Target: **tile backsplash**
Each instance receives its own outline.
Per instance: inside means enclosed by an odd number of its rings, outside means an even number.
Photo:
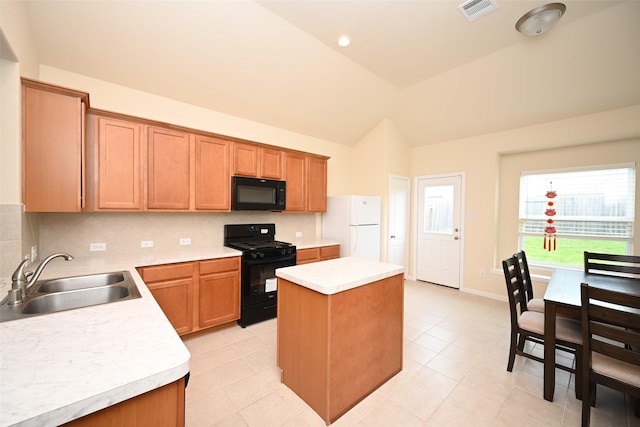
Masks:
[[[38,232],[38,214],[32,213],[24,213],[22,204],[0,204],[0,289],[2,286],[2,282],[7,280],[11,275],[21,259],[26,255],[30,253],[31,246],[36,245],[39,239]]]
[[[141,241],[153,241],[153,249],[162,251],[181,248],[180,240],[190,238],[192,248],[202,248],[223,245],[223,224],[262,223],[276,223],[276,239],[295,243],[296,233],[300,232],[304,238],[314,238],[320,235],[320,214],[310,213],[299,214],[266,212],[228,213],[159,213],[155,212],[133,213],[100,213],[40,213],[39,218],[40,246],[39,250],[41,257],[54,252],[65,251],[77,257],[90,256],[103,256],[113,254],[135,254],[149,249],[141,248]],[[106,243],[106,251],[89,251],[92,243]]]

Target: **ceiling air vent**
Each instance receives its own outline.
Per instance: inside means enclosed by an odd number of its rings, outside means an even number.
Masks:
[[[497,3],[493,0],[470,0],[458,6],[458,8],[462,13],[468,20],[470,23],[498,8]]]

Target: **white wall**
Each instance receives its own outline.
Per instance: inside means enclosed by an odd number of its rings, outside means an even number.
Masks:
[[[546,164],[553,168],[609,163],[640,162],[640,105],[633,107],[584,116],[450,142],[416,148],[411,151],[411,176],[465,172],[466,181],[464,237],[464,288],[471,292],[501,296],[505,294],[502,272],[497,271],[499,260],[517,250],[517,192],[514,193],[513,182],[519,179],[519,170],[532,170],[528,159],[535,159],[535,169],[543,169],[544,163],[536,153],[542,150],[550,150],[543,155],[550,160]],[[500,176],[502,157],[521,152],[521,164],[505,176]],[[635,230],[640,224],[640,216],[636,215]],[[597,143],[604,151],[595,149]],[[486,272],[485,277],[481,277],[480,271]],[[636,235],[636,245],[640,243]]]

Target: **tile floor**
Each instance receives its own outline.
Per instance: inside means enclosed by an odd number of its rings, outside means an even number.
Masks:
[[[573,375],[557,370],[554,403],[543,400],[543,371],[541,363],[518,357],[512,374],[506,371],[508,350],[509,322],[507,303],[468,294],[440,286],[407,280],[405,286],[404,366],[402,371],[331,425],[338,427],[404,426],[579,426],[581,404],[574,396]],[[326,424],[306,403],[280,382],[280,372],[276,365],[276,319],[243,328],[235,326],[184,341],[191,352],[191,377],[186,394],[186,419],[188,427],[211,426],[255,427],[296,426],[322,427]],[[616,391],[599,387],[597,407],[592,409],[592,426],[640,426],[640,420],[633,417],[632,401]]]

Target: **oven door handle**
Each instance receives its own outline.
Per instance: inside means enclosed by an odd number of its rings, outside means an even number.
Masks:
[[[243,259],[243,262],[249,265],[254,265],[274,263],[278,263],[288,261],[296,261],[296,255],[294,254],[285,256],[272,258],[250,259]]]

